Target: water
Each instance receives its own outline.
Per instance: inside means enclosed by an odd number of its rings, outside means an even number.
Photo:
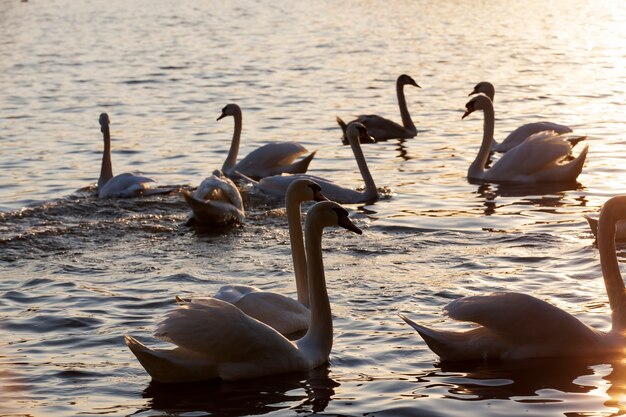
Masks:
[[[106,3],[57,1],[23,3],[5,0],[0,2],[0,279],[0,414],[48,416],[89,415],[187,416],[292,415],[392,416],[515,415],[558,416],[623,415],[626,375],[622,360],[527,361],[510,364],[443,365],[397,314],[440,328],[461,330],[469,326],[445,319],[440,308],[459,296],[502,290],[521,291],[549,301],[598,329],[610,329],[610,316],[595,246],[582,215],[595,215],[607,197],[623,192],[625,145],[623,107],[626,78],[626,5],[621,2],[554,1],[548,10],[541,1],[495,3],[394,1],[382,4],[367,1],[271,3],[263,1],[214,2],[114,1]],[[366,232],[360,237],[340,231],[328,231],[323,242],[329,291],[334,315],[334,345],[329,366],[306,373],[234,383],[210,383],[173,387],[154,384],[122,342],[127,332],[150,344],[157,321],[174,306],[173,295],[211,294],[225,283],[250,284],[288,294],[295,294],[284,211],[279,204],[248,196],[249,218],[244,226],[221,234],[198,234],[184,226],[188,211],[178,193],[132,200],[98,200],[94,194],[103,143],[97,122],[99,112],[108,111],[112,121],[114,173],[137,170],[173,188],[195,185],[224,161],[232,132],[232,119],[215,121],[225,103],[237,102],[245,114],[240,156],[270,140],[297,140],[318,153],[309,171],[355,187],[362,183],[348,147],[342,147],[334,117],[376,112],[399,121],[393,81],[401,73],[411,74],[423,89],[406,88],[408,105],[419,132],[415,139],[366,146],[364,150],[378,187],[387,189],[389,197],[368,206],[349,206],[353,220]],[[469,91],[482,79],[496,84],[496,139],[525,122],[545,119],[566,124],[588,137],[590,152],[578,184],[568,187],[517,188],[469,184],[464,176],[478,149],[483,129],[480,112],[460,121]]]

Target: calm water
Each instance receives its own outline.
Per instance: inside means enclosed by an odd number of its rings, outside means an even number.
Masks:
[[[559,416],[620,415],[626,413],[626,363],[618,360],[532,361],[508,364],[441,365],[415,332],[396,316],[401,312],[421,323],[457,330],[468,326],[444,319],[440,308],[458,296],[507,289],[546,299],[601,330],[611,326],[596,247],[581,214],[594,214],[608,197],[625,191],[626,3],[614,1],[556,1],[546,11],[543,1],[514,2],[330,1],[284,3],[261,1],[123,1],[97,2],[0,0],[0,360],[0,415],[70,416],[75,415],[202,416],[272,415],[411,416]],[[188,212],[178,193],[133,200],[98,200],[95,196],[102,146],[97,115],[106,110],[112,119],[114,172],[138,170],[171,187],[196,185],[225,159],[232,132],[232,119],[215,121],[225,103],[237,102],[245,112],[241,155],[269,140],[297,140],[318,153],[309,171],[355,187],[362,184],[349,147],[341,147],[334,117],[374,112],[399,120],[393,82],[399,73],[410,73],[423,89],[406,88],[408,104],[419,131],[415,139],[366,146],[365,153],[378,186],[391,196],[372,205],[349,207],[363,237],[332,230],[324,236],[324,253],[335,328],[335,342],[329,366],[308,373],[233,383],[211,383],[172,387],[153,383],[121,339],[128,332],[149,343],[157,322],[174,304],[173,295],[210,294],[225,283],[251,284],[289,294],[295,294],[284,212],[280,205],[249,195],[249,218],[244,226],[220,235],[199,235],[183,226]],[[527,121],[546,119],[567,124],[588,137],[590,152],[578,185],[564,188],[510,188],[469,184],[464,176],[482,138],[482,114],[460,120],[469,91],[482,79],[496,84],[496,139]]]

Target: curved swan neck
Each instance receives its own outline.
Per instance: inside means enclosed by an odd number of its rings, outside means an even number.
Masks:
[[[234,119],[234,130],[230,148],[229,152],[225,161],[222,167],[222,171],[230,173],[231,170],[235,167],[240,143],[240,139],[242,128],[242,114],[241,110],[238,106],[235,110],[233,115]]]
[[[301,222],[301,202],[287,192],[286,207],[291,248],[297,292],[298,301],[309,308],[309,287],[307,279],[307,264],[303,236],[303,232]]]
[[[112,172],[111,151],[111,145],[110,130],[108,125],[103,125],[102,130],[104,142],[104,148],[102,158],[101,170],[98,182],[98,189],[102,188],[113,176]]]
[[[626,292],[623,280],[620,271],[616,253],[615,242],[615,235],[616,225],[619,220],[626,218],[626,196],[614,197],[607,201],[602,209],[599,221],[597,236],[598,246],[602,271],[611,310],[612,310],[612,322],[613,330],[621,331],[626,329]]]
[[[322,248],[321,244],[323,228],[316,220],[313,216],[309,215],[306,220],[305,229],[307,269],[309,288],[311,320],[309,328],[305,336],[298,342],[298,346],[307,349],[312,349],[311,353],[317,356],[327,358],[332,348],[333,338],[333,329],[331,309],[326,286],[323,262],[322,257]]]
[[[416,131],[416,128],[412,120],[408,110],[404,93],[404,84],[398,80],[396,87],[397,96],[399,108],[403,125],[407,130]]]
[[[488,160],[491,149],[493,143],[493,139],[495,119],[493,105],[491,103],[483,109],[484,115],[483,138],[480,149],[474,161],[470,166],[468,170],[468,178],[480,178],[485,172],[485,166]]]
[[[375,198],[379,195],[374,181],[368,166],[359,141],[358,137],[348,138],[356,161],[360,172],[364,181],[365,187],[364,193],[373,198]]]

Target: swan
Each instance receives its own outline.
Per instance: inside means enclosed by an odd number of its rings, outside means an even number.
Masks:
[[[489,157],[492,142],[494,127],[494,110],[492,101],[485,95],[480,94],[472,98],[466,105],[466,110],[462,117],[462,119],[477,110],[483,110],[484,114],[483,140],[478,154],[468,170],[468,178],[474,180],[481,180],[495,182],[530,183],[537,182],[567,182],[575,181],[582,169],[588,150],[587,145],[576,158],[568,162],[563,161],[570,155],[572,147],[570,143],[562,139],[559,134],[553,131],[544,131],[531,135],[522,143],[503,155],[489,169],[485,170],[485,166]]]
[[[300,144],[295,142],[275,142],[264,145],[253,151],[240,161],[236,162],[239,148],[242,126],[242,112],[238,104],[228,104],[222,110],[221,114],[217,119],[218,121],[227,116],[233,116],[235,125],[230,149],[221,170],[230,178],[237,178],[237,172],[254,179],[259,179],[268,176],[284,173],[302,173],[306,172],[311,161],[315,157],[316,150],[299,161],[293,162],[308,151]]]
[[[539,132],[549,130],[554,131],[559,134],[571,133],[573,131],[570,127],[546,121],[538,122],[525,124],[519,127],[512,132],[499,144],[494,141],[491,151],[504,153],[523,142],[527,137]],[[472,92],[468,96],[481,93],[487,95],[494,103],[495,90],[494,86],[489,82],[484,81],[476,84]],[[571,138],[567,139],[574,145],[581,140],[586,139],[586,136]]]
[[[307,278],[307,265],[302,231],[300,207],[302,202],[313,200],[318,201],[323,201],[327,199],[321,192],[321,187],[313,181],[306,179],[300,179],[293,182],[289,187],[286,198],[286,207],[297,292],[297,301],[284,295],[268,291],[262,291],[254,287],[245,285],[226,285],[221,287],[213,297],[233,304],[247,315],[264,323],[273,328],[283,335],[290,335],[307,329],[310,321],[309,300],[309,294]],[[206,298],[193,299],[190,302],[197,304],[202,304]],[[177,301],[181,304],[188,302],[177,297]]]
[[[309,211],[305,222],[307,267],[311,302],[311,324],[306,334],[295,342],[291,342],[278,332],[265,324],[250,317],[231,304],[217,299],[210,299],[200,306],[189,303],[169,312],[157,328],[154,336],[177,345],[175,349],[153,349],[145,346],[130,335],[124,335],[127,345],[154,380],[167,383],[190,382],[218,378],[225,380],[237,380],[312,369],[327,362],[332,348],[333,336],[331,309],[326,288],[322,255],[322,234],[325,227],[340,226],[361,235],[361,230],[349,220],[347,211],[335,202],[326,201],[315,204]]]
[[[351,122],[347,128],[347,135],[358,166],[365,184],[365,190],[359,191],[342,187],[326,179],[320,177],[303,174],[285,175],[279,175],[264,178],[254,184],[256,188],[268,194],[281,197],[285,195],[286,191],[291,183],[297,179],[306,178],[316,182],[321,186],[323,194],[329,199],[344,204],[369,203],[378,200],[379,197],[377,189],[369,169],[359,142],[360,139],[367,140],[368,133],[364,125],[359,122]]]
[[[626,221],[621,221],[616,224],[615,239],[617,241],[626,241]],[[597,238],[598,223],[598,219],[595,219],[587,215],[583,215],[589,226],[591,231],[595,238]]]
[[[98,182],[98,194],[99,198],[123,197],[132,197],[140,195],[150,188],[155,182],[153,179],[130,173],[124,173],[113,176],[112,169],[111,154],[110,120],[107,113],[101,113],[99,119],[104,141],[104,148],[102,160],[100,176]]]
[[[443,309],[451,319],[476,323],[480,327],[464,332],[434,330],[418,324],[403,316],[403,320],[419,333],[432,351],[444,361],[483,359],[516,359],[546,357],[562,357],[606,355],[621,352],[626,345],[624,331],[626,327],[626,292],[618,264],[615,245],[615,233],[617,221],[626,219],[626,196],[616,196],[607,201],[601,211],[598,232],[598,246],[602,272],[612,314],[612,329],[608,332],[603,332],[590,327],[568,313],[546,302],[525,294],[509,292],[503,292],[486,295],[464,297],[451,302]]]
[[[396,90],[399,108],[402,120],[402,125],[377,115],[360,115],[354,120],[363,124],[367,129],[369,134],[374,140],[361,143],[368,143],[393,139],[411,138],[417,135],[417,130],[411,118],[408,110],[404,93],[404,85],[410,85],[421,88],[410,75],[402,74],[397,78],[396,85]],[[341,118],[337,117],[336,120],[343,131],[342,142],[345,145],[349,143],[346,135],[347,124]]]
[[[219,170],[215,170],[212,175],[204,179],[193,194],[186,190],[181,191],[185,200],[192,210],[192,216],[187,223],[188,225],[197,224],[205,226],[225,226],[236,223],[242,223],[245,218],[245,213],[241,196],[235,184]]]

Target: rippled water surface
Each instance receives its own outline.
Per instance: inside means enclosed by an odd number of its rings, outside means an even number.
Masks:
[[[610,316],[596,249],[582,214],[594,215],[608,197],[625,191],[626,3],[617,1],[496,2],[418,1],[269,2],[265,1],[121,1],[97,2],[0,0],[0,415],[68,416],[73,415],[204,416],[287,415],[396,416],[555,416],[622,415],[626,409],[626,364],[620,360],[542,361],[443,365],[398,313],[425,324],[455,330],[469,327],[443,317],[441,307],[456,297],[506,289],[527,293],[551,302],[598,329],[610,329]],[[281,205],[253,193],[246,196],[249,217],[243,227],[207,235],[184,227],[188,211],[177,189],[194,186],[224,161],[232,133],[232,118],[215,121],[225,103],[239,103],[244,115],[241,155],[270,140],[296,140],[317,153],[309,171],[357,188],[362,182],[349,148],[341,146],[334,118],[374,112],[400,121],[393,83],[400,73],[410,74],[423,88],[406,87],[407,103],[419,131],[417,138],[363,147],[377,185],[387,197],[372,205],[348,207],[363,236],[332,230],[324,234],[324,260],[334,319],[334,344],[329,365],[307,373],[240,382],[170,386],[153,383],[122,341],[127,332],[150,344],[158,320],[175,305],[173,296],[210,295],[226,282],[250,284],[291,295],[295,294],[285,215]],[[523,123],[544,119],[566,124],[587,137],[590,153],[577,185],[535,188],[469,184],[465,176],[482,138],[482,113],[460,120],[469,91],[482,79],[496,84],[496,140]],[[114,172],[141,171],[175,192],[129,200],[98,200],[95,189],[103,146],[97,115],[108,112],[112,122]]]

